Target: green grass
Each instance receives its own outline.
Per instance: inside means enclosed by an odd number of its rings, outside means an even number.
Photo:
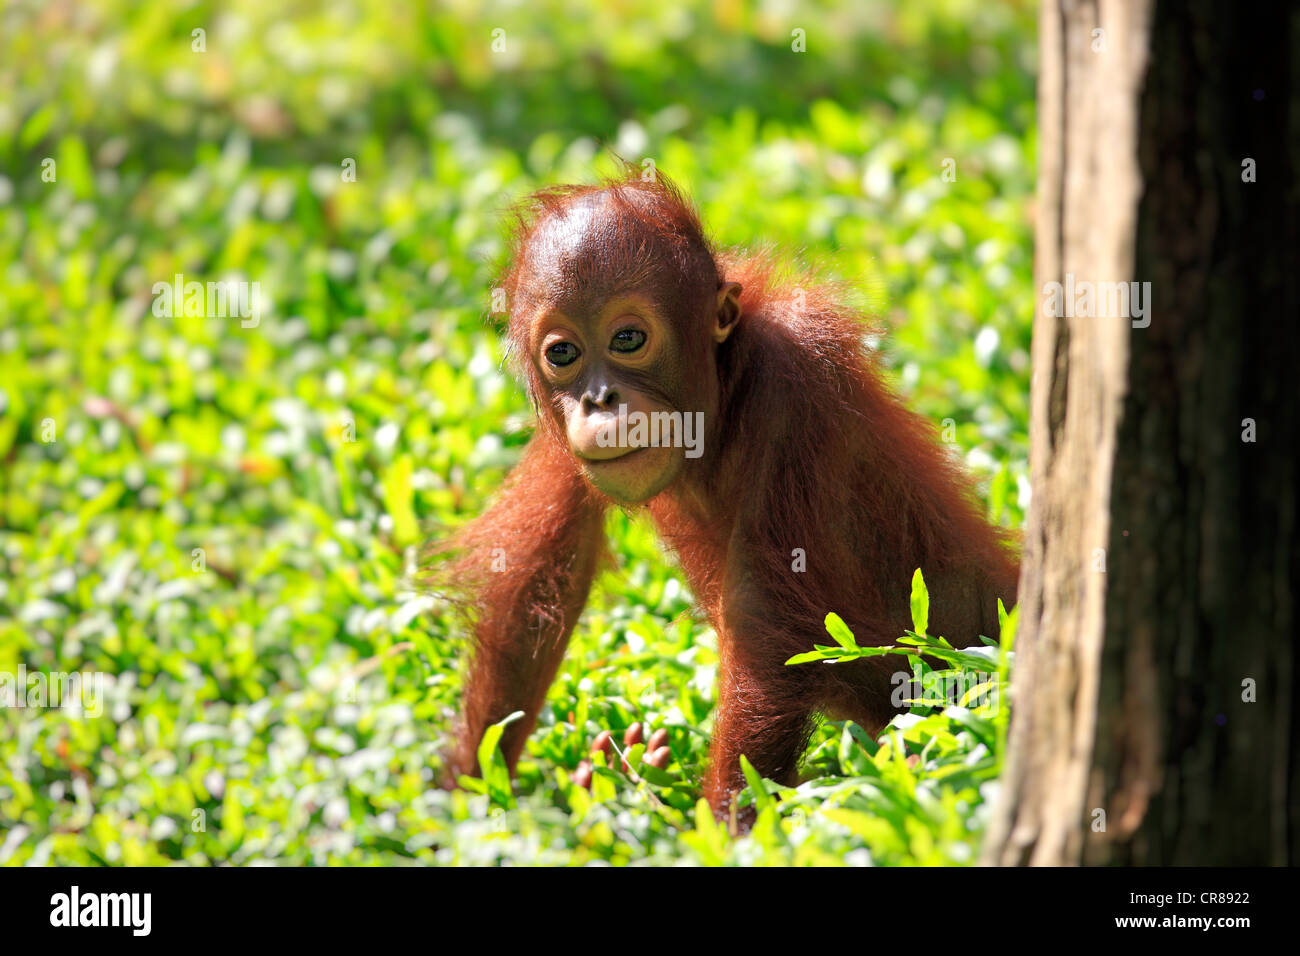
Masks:
[[[485,322],[508,204],[542,183],[590,179],[613,166],[601,143],[634,161],[646,155],[693,194],[721,245],[773,244],[849,284],[855,302],[880,317],[890,375],[911,404],[941,425],[983,480],[991,514],[1018,526],[1025,488],[1033,153],[1033,13],[1028,3],[924,2],[813,6],[794,22],[725,2],[583,14],[555,2],[499,8],[457,2],[441,15],[413,2],[357,2],[354,16],[257,2],[140,5],[107,1],[75,7],[18,2],[0,12],[0,671],[102,673],[105,713],[0,706],[0,862],[9,864],[316,863],[906,863],[971,862],[1000,758],[996,721],[957,710],[905,720],[876,742],[843,723],[821,726],[805,760],[811,782],[767,797],[753,836],[734,840],[696,809],[713,699],[716,641],[644,520],[619,513],[608,520],[616,566],[601,576],[513,785],[449,793],[431,787],[455,712],[466,637],[446,612],[411,584],[419,545],[481,509],[527,440],[531,408],[503,370],[500,339]],[[646,783],[601,770],[590,795],[568,782],[595,733],[637,722],[670,730],[675,762]],[[152,286],[177,274],[203,282],[235,276],[259,283],[268,301],[256,329],[229,318],[154,315]],[[790,53],[791,27],[807,31],[808,54]],[[495,27],[507,30],[508,56],[490,52]],[[191,50],[196,27],[206,29],[206,52]]]

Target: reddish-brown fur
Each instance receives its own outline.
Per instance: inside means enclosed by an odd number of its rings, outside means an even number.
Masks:
[[[495,505],[442,549],[455,554],[435,575],[472,595],[476,641],[453,771],[475,772],[475,748],[486,726],[521,708],[527,718],[510,725],[501,745],[511,768],[518,759],[583,606],[603,547],[602,516],[610,502],[585,480],[566,442],[559,400],[528,353],[543,303],[563,302],[570,313],[594,307],[627,288],[654,295],[679,338],[675,365],[653,381],[643,374],[632,383],[683,408],[706,411],[704,455],[686,462],[674,482],[645,504],[718,634],[721,659],[718,702],[706,794],[719,813],[743,782],[738,761],[743,753],[764,776],[791,783],[815,713],[848,717],[875,731],[891,718],[893,657],[838,665],[785,666],[787,658],[825,641],[824,616],[837,611],[863,644],[891,644],[910,624],[908,591],[913,570],[921,567],[932,592],[931,629],[961,647],[997,633],[996,602],[1014,603],[1018,566],[1003,534],[984,521],[960,465],[936,442],[929,424],[905,408],[884,384],[859,314],[836,303],[826,285],[806,275],[784,277],[766,256],[715,256],[689,206],[671,186],[628,177],[604,185],[546,190],[521,207],[511,268],[504,281],[512,308],[509,336],[539,410],[540,428]],[[739,282],[740,318],[720,345],[710,338],[717,290]],[[806,571],[793,571],[795,548],[806,552]],[[493,548],[507,560],[505,571],[492,571]]]

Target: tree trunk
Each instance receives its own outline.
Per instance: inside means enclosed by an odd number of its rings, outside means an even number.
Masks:
[[[1296,170],[1287,164],[1300,153],[1300,13],[1281,4],[1045,0],[1041,25],[1039,217],[1035,269],[1040,294],[1054,281],[1077,290],[1082,282],[1150,282],[1131,318],[1092,314],[1054,315],[1051,295],[1041,297],[1035,322],[1030,440],[1033,497],[1027,522],[1008,764],[983,851],[986,863],[1288,864],[1300,858],[1300,714],[1296,693],[1296,580],[1300,369]]]

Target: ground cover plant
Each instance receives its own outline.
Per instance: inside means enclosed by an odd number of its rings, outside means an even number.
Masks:
[[[514,782],[495,772],[455,793],[432,787],[456,709],[465,631],[417,582],[420,546],[479,510],[524,446],[532,413],[487,318],[508,204],[543,183],[592,180],[619,157],[650,157],[695,197],[721,246],[771,242],[843,281],[886,331],[880,340],[895,385],[979,474],[990,514],[1016,528],[1025,508],[1033,163],[1033,25],[1030,5],[940,1],[814,6],[800,21],[704,2],[657,10],[631,28],[613,9],[579,19],[558,2],[511,7],[364,2],[284,15],[265,3],[138,5],[108,0],[84,5],[11,4],[0,21],[0,674],[101,674],[103,713],[35,704],[0,706],[0,864],[723,863],[916,864],[973,862],[1004,740],[1008,698],[983,695],[979,675],[1008,673],[1008,643],[950,661],[971,680],[957,700],[915,709],[874,740],[852,724],[823,723],[804,758],[808,782],[791,791],[750,780],[760,822],[738,839],[697,804],[713,698],[716,642],[642,517],[610,515],[612,551]],[[673,762],[634,775],[597,767],[590,792],[571,781],[595,734],[637,723],[669,731]],[[157,283],[235,279],[258,283],[257,320],[157,308]],[[944,655],[938,636],[900,636],[899,669],[926,672],[917,650]],[[832,619],[824,644],[852,657],[853,641]],[[808,53],[791,52],[792,28],[806,30]],[[506,30],[506,53],[491,49],[496,28]]]

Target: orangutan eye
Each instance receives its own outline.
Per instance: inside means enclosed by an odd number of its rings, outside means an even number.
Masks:
[[[611,350],[620,353],[632,353],[641,348],[645,342],[647,337],[645,332],[637,329],[627,328],[619,331],[614,335],[610,345]]]
[[[572,364],[580,354],[577,346],[572,343],[562,341],[551,344],[546,350],[545,354],[548,362],[553,366],[562,367]]]

